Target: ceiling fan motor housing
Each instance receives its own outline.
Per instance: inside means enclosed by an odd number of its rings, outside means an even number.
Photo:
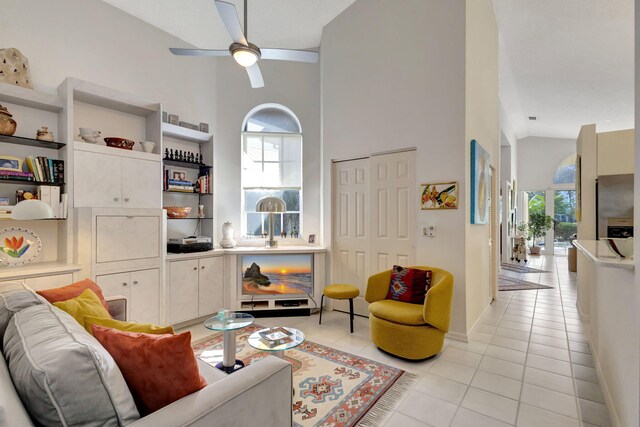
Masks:
[[[261,52],[259,48],[255,44],[248,42],[248,46],[240,43],[235,43],[235,42],[230,45],[229,50],[230,51],[232,55],[237,51],[246,51],[251,52],[256,55],[259,60],[261,56]]]

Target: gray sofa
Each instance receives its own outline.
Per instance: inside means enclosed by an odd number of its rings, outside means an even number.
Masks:
[[[50,337],[49,341],[61,342],[67,340],[71,343],[68,347],[78,347],[78,343],[93,346],[98,342],[65,313],[52,306],[21,284],[0,284],[0,338],[3,345],[0,360],[0,427],[41,425],[32,418],[34,411],[49,409],[52,413],[65,413],[67,425],[89,425],[87,418],[93,423],[95,413],[96,425],[127,425],[135,427],[182,426],[212,426],[237,427],[253,425],[280,427],[291,426],[292,366],[279,358],[270,356],[230,375],[226,374],[199,360],[200,374],[208,381],[206,387],[142,418],[138,418],[136,408],[122,397],[112,397],[120,392],[115,385],[106,392],[114,405],[126,406],[137,414],[134,418],[118,416],[108,422],[98,421],[99,406],[84,395],[91,392],[78,393],[84,386],[58,386],[67,380],[79,383],[93,381],[93,372],[86,373],[81,363],[71,361],[75,356],[63,346],[58,362],[65,372],[55,372],[40,385],[37,377],[52,359],[50,343],[43,343]],[[109,364],[110,355],[101,347],[92,349],[88,370],[93,369],[93,363],[107,368],[108,374],[101,373],[96,376],[98,382],[112,376],[118,384],[126,384],[113,360]],[[126,302],[120,298],[108,301],[112,317],[122,320]],[[85,421],[73,423],[74,412],[79,412]],[[26,372],[19,364],[30,364],[31,371]],[[49,397],[38,401],[38,391]],[[21,387],[14,387],[14,378],[21,383]],[[23,404],[23,400],[29,400],[29,409]],[[25,382],[29,385],[25,393]],[[130,396],[125,386],[125,394]]]

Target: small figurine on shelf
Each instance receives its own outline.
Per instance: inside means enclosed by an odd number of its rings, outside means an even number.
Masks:
[[[169,158],[169,149],[167,148],[165,148],[165,151],[164,160],[168,160]]]
[[[200,154],[196,153],[195,158],[195,163],[197,164],[201,163],[199,161],[199,155]]]
[[[298,232],[297,227],[294,227],[291,233],[290,232],[290,237],[293,238],[298,238],[299,236]]]
[[[169,158],[170,160],[174,160],[174,150],[172,149],[170,149],[170,154]]]
[[[282,231],[281,234],[280,238],[281,236],[281,238],[285,238],[287,237],[287,233],[286,231]]]

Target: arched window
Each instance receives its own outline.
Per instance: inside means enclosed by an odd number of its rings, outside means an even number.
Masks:
[[[242,130],[242,225],[243,235],[247,237],[260,237],[269,232],[268,214],[256,211],[256,201],[265,196],[276,196],[282,198],[286,205],[286,213],[275,214],[274,223],[274,235],[293,237],[302,236],[302,132],[299,120],[291,110],[279,104],[263,104],[251,110],[244,119]]]
[[[576,154],[574,153],[562,161],[557,169],[553,179],[553,185],[568,184],[575,184],[576,174]]]

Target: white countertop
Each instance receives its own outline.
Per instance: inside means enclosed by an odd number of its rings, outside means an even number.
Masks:
[[[576,247],[598,266],[614,268],[634,269],[634,263],[633,259],[621,259],[611,252],[611,251],[604,242],[597,240],[576,240],[574,243]]]
[[[274,248],[270,248],[253,246],[238,246],[234,248],[226,249],[217,247],[213,250],[200,252],[186,253],[177,254],[173,253],[167,253],[166,260],[169,261],[198,258],[203,258],[215,256],[221,256],[225,254],[235,254],[239,255],[248,254],[267,254],[272,253],[285,254],[308,253],[318,253],[327,252],[326,248],[319,246],[283,246],[285,245]]]

